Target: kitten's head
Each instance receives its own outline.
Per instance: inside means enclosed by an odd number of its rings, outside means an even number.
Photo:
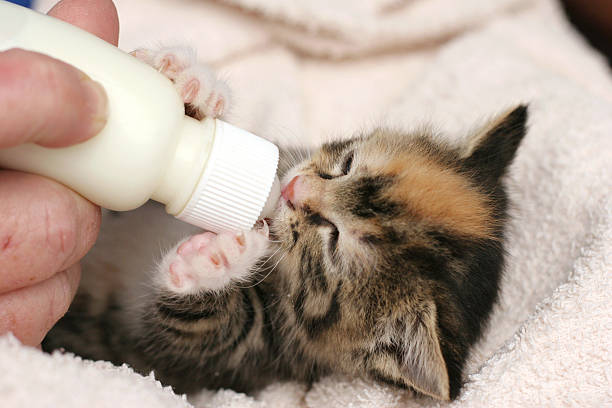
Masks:
[[[500,180],[511,161],[525,132],[527,107],[519,106],[473,134],[464,148],[450,147],[433,141],[428,135],[410,135],[379,130],[365,136],[325,145],[309,159],[289,171],[283,179],[282,205],[273,223],[273,232],[283,247],[283,270],[292,273],[284,279],[298,329],[296,340],[308,345],[308,351],[333,367],[418,391],[440,399],[455,398],[461,385],[461,372],[469,347],[479,336],[496,296],[503,255],[501,245],[507,201]]]

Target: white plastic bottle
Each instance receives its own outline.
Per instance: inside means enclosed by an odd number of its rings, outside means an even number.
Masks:
[[[0,167],[25,171],[47,176],[68,186],[96,204],[109,209],[121,211],[137,208],[151,198],[166,205],[166,211],[180,219],[211,231],[251,229],[258,217],[268,215],[273,209],[280,193],[277,179],[278,149],[271,143],[222,121],[208,119],[200,122],[185,115],[183,104],[170,81],[152,68],[89,33],[56,19],[0,0],[0,51],[15,47],[46,54],[75,66],[103,85],[108,97],[109,114],[107,124],[100,133],[88,141],[65,148],[45,148],[31,143],[0,151]]]

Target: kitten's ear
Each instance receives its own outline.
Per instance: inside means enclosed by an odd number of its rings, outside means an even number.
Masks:
[[[512,161],[518,147],[526,132],[526,124],[528,117],[528,105],[519,105],[493,120],[472,136],[463,160],[465,166],[476,174],[482,181],[496,183],[503,174],[508,166]]]
[[[418,391],[438,399],[449,400],[450,396],[449,377],[447,367],[441,350],[437,327],[436,306],[432,304],[411,316],[413,320],[407,324],[407,331],[404,341],[405,352],[402,363],[401,371],[406,380]]]
[[[368,361],[370,365],[370,372],[375,379],[404,387],[411,387],[419,392],[441,400],[450,400],[449,376],[446,364],[441,350],[437,327],[436,309],[435,304],[432,302],[423,306],[420,310],[411,312],[403,316],[392,324],[394,334],[391,345],[380,345],[376,348],[381,352],[370,356]]]

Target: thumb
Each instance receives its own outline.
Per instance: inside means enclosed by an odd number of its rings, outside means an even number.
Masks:
[[[0,149],[31,142],[50,147],[59,147],[66,146],[86,140],[99,132],[106,122],[107,104],[105,93],[101,86],[72,66],[42,54],[14,49],[0,53],[0,145]],[[112,0],[62,0],[50,10],[49,15],[82,28],[115,45],[117,44],[119,28],[117,12]]]
[[[16,49],[10,49],[0,53],[0,125],[0,148],[5,148],[24,143],[36,143],[49,147],[63,147],[83,141],[97,134],[106,123],[107,99],[103,88],[79,70],[61,61],[39,53]]]

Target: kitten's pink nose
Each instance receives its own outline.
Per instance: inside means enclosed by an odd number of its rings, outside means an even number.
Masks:
[[[281,196],[287,201],[291,203],[295,200],[295,186],[300,176],[295,176],[286,186],[282,188],[281,192]]]

